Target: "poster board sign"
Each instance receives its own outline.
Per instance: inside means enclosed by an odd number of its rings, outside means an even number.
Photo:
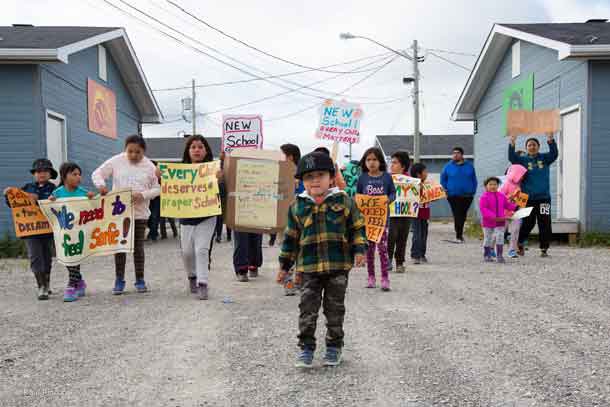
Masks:
[[[417,178],[413,178],[402,174],[393,174],[392,176],[396,191],[396,200],[390,204],[390,217],[408,217],[417,218],[419,210],[420,190],[420,186],[421,180]]]
[[[294,200],[294,180],[295,168],[294,163],[282,160],[280,152],[271,152],[259,151],[241,152],[238,156],[232,155],[227,157],[224,168],[227,191],[227,210],[225,222],[229,228],[242,232],[265,233],[275,232],[283,230],[286,225],[289,206]]]
[[[533,111],[534,82],[534,78],[533,74],[529,74],[526,78],[515,83],[505,89],[503,94],[502,117],[504,134],[507,134],[507,128],[508,130],[507,122],[508,112],[512,110],[518,110]]]
[[[365,219],[365,223],[367,239],[372,242],[379,243],[386,227],[388,215],[388,197],[384,195],[373,196],[361,194],[356,194],[355,199],[357,205]]]
[[[359,178],[361,174],[361,168],[359,164],[352,162],[348,162],[345,166],[345,168],[341,171],[346,184],[346,186],[344,190],[350,197],[354,197],[356,195],[357,183]]]
[[[87,84],[88,114],[88,127],[91,132],[113,139],[117,139],[117,124],[116,97],[113,91],[91,79],[88,79]]]
[[[245,149],[263,149],[263,124],[261,115],[224,115],[222,126],[223,131],[222,136],[222,151],[230,155],[234,150]]]
[[[17,188],[9,188],[6,195],[11,208],[16,236],[20,238],[25,237],[44,234],[50,234],[52,231],[49,222],[37,204],[35,200],[31,199],[29,194]]]
[[[441,184],[433,183],[427,181],[422,184],[420,199],[420,204],[423,204],[442,199],[446,198],[446,194]]]
[[[343,101],[329,100],[324,101],[320,111],[320,121],[316,133],[316,138],[323,140],[352,144],[357,144],[360,140],[360,123],[363,115],[363,111],[360,105]]]
[[[522,208],[516,211],[510,219],[514,220],[518,219],[522,219],[527,217],[531,214],[533,207],[525,207],[527,208]]]
[[[509,110],[507,117],[507,134],[521,134],[526,135],[537,134],[556,133],[560,128],[560,114],[558,109],[552,110],[529,111],[523,110]]]
[[[218,183],[216,175],[220,168],[220,161],[214,161],[206,163],[190,164],[160,163],[158,167],[161,173],[161,216],[172,218],[194,218],[214,216],[222,214]]]
[[[521,208],[525,208],[527,204],[529,196],[529,195],[523,192],[517,192],[512,198],[512,200],[517,206]]]
[[[57,258],[59,262],[67,266],[79,265],[88,258],[96,256],[105,256],[120,253],[133,253],[134,221],[131,190],[110,191],[107,195],[92,199],[84,198],[71,198],[59,199],[53,202],[48,200],[39,201],[40,208],[48,219],[53,231]]]

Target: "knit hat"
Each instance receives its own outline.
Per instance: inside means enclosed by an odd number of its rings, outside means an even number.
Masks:
[[[335,173],[335,166],[332,160],[329,155],[319,152],[313,152],[302,157],[298,164],[297,169],[296,175],[295,175],[297,179],[302,179],[305,174],[316,171],[325,171],[329,172],[332,177]]]
[[[32,165],[32,169],[30,171],[31,174],[34,174],[35,172],[42,171],[46,171],[50,172],[51,176],[51,179],[56,179],[58,175],[57,171],[53,168],[53,165],[51,161],[47,159],[42,158],[34,161]]]

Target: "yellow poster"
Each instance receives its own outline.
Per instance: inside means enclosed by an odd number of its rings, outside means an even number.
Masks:
[[[220,166],[219,160],[205,163],[191,164],[160,163],[159,168],[161,175],[161,216],[172,218],[193,218],[215,216],[222,213],[217,176]]]
[[[420,196],[420,204],[428,203],[433,201],[442,199],[446,198],[446,194],[444,190],[440,184],[432,183],[426,181],[422,184],[422,188]]]
[[[361,194],[357,194],[355,198],[358,207],[365,218],[366,234],[368,240],[377,243],[380,241],[387,223],[388,213],[388,198],[386,195],[372,196]]]
[[[242,226],[256,228],[266,228],[275,227],[277,220],[277,208],[278,202],[281,198],[278,191],[279,185],[279,163],[275,161],[265,160],[252,160],[242,159],[237,161],[236,171],[235,206],[235,223]]]

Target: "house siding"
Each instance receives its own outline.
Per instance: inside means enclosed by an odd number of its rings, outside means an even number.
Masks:
[[[480,179],[504,174],[508,164],[508,141],[503,133],[502,106],[503,91],[511,84],[524,78],[532,72],[534,76],[534,110],[562,108],[580,104],[582,118],[586,117],[587,107],[587,93],[588,61],[558,61],[556,51],[521,41],[521,75],[512,79],[512,47],[509,48],[481,102],[475,116],[478,122],[478,131],[474,139],[476,161],[475,166]],[[558,161],[551,166],[551,178],[552,214],[555,219],[558,213],[557,178]],[[582,220],[586,219],[584,182],[583,185],[581,211]],[[519,137],[517,141],[517,150],[524,150],[526,137]],[[581,137],[587,134],[588,125],[586,120],[581,120]],[[539,137],[542,146],[541,151],[548,151],[544,137]],[[478,195],[483,191],[479,184]],[[583,177],[586,175],[583,164]]]

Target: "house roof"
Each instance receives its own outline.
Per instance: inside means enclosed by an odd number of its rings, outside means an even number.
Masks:
[[[520,40],[558,51],[558,60],[582,58],[610,59],[610,23],[602,22],[588,22],[584,23],[515,24],[495,24],[489,34],[482,50],[454,109],[452,115],[453,121],[471,121],[475,119],[475,113],[484,94],[492,80],[508,49],[512,44],[514,40]]]
[[[185,137],[165,137],[163,138],[146,138],[147,149],[146,150],[146,156],[152,160],[161,161],[181,161],[183,155],[185,143]],[[221,137],[206,137],[215,158],[219,156],[221,148]]]
[[[5,26],[0,28],[0,63],[69,63],[69,55],[97,45],[103,44],[112,56],[119,70],[123,80],[139,111],[144,123],[160,123],[163,116],[150,87],[126,32],[123,28],[107,27],[61,27]]]
[[[472,156],[474,152],[474,136],[471,134],[458,134],[454,135],[422,135],[421,140],[421,158],[450,158],[453,147],[459,146],[463,148],[465,156]],[[375,140],[384,153],[385,156],[389,156],[395,152],[400,150],[413,151],[413,135],[378,135]]]

